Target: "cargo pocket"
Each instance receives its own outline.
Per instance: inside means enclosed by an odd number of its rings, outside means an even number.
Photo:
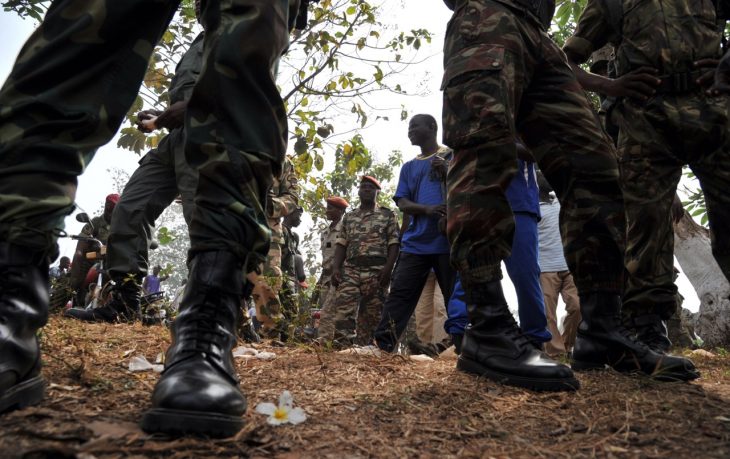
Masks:
[[[503,74],[505,53],[503,45],[479,45],[466,48],[451,57],[447,63],[441,87],[444,93],[443,106],[444,143],[453,148],[464,147],[483,142],[487,139],[509,135],[510,129],[507,104],[509,99]]]

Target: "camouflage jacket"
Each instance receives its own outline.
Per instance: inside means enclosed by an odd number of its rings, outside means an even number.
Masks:
[[[721,54],[720,46],[724,21],[718,21],[713,0],[621,0],[622,18],[619,29],[612,23],[606,0],[589,0],[579,19],[574,35],[566,41],[564,49],[576,57],[579,63],[586,62],[592,53],[610,42],[615,46],[616,70],[619,76],[643,66],[657,69],[660,76],[694,71],[692,63],[697,60],[707,58],[719,58]]]
[[[284,242],[282,246],[281,267],[283,273],[290,278],[296,278],[295,269],[295,255],[300,254],[299,249],[299,235],[286,226],[282,225],[282,234]]]
[[[373,210],[364,210],[359,208],[345,214],[342,221],[342,229],[335,243],[346,247],[346,254],[345,259],[347,263],[364,266],[372,266],[385,264],[390,246],[394,244],[399,244],[399,231],[397,219],[393,211],[387,208],[377,207]]]
[[[103,216],[96,216],[91,219],[91,223],[85,224],[81,231],[81,235],[89,237],[93,237],[99,240],[104,244],[106,244],[110,233],[110,223],[105,220]]]
[[[267,196],[267,216],[269,227],[271,230],[271,243],[284,244],[281,221],[283,217],[295,210],[298,204],[300,189],[293,164],[287,157],[283,166],[283,170],[281,176],[274,179],[273,184]]]
[[[342,219],[333,227],[329,225],[321,232],[320,238],[322,255],[322,275],[325,280],[329,282],[329,277],[332,273],[332,267],[337,240],[342,230]]]

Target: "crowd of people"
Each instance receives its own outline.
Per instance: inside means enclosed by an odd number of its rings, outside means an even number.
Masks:
[[[403,165],[393,200],[406,221],[401,229],[395,212],[376,203],[381,184],[374,176],[363,176],[358,187],[359,207],[350,210],[346,196],[327,199],[328,229],[322,234],[323,274],[318,286],[322,309],[318,340],[372,346],[395,353],[429,278],[435,278],[449,315],[444,325],[459,352],[456,369],[498,382],[538,391],[576,391],[581,385],[573,372],[611,368],[625,374],[639,373],[663,381],[691,381],[700,376],[691,360],[670,354],[665,322],[676,307],[670,210],[683,165],[690,165],[704,189],[715,257],[726,276],[730,276],[730,240],[727,235],[730,144],[727,92],[730,88],[730,57],[721,58],[723,2],[651,1],[607,11],[602,0],[589,0],[574,33],[561,50],[548,35],[555,4],[522,0],[445,0],[454,12],[444,42],[442,146],[437,143],[437,122],[430,114],[412,117],[407,135],[421,153]],[[163,112],[140,112],[139,129],[170,129],[158,147],[146,155],[115,205],[107,241],[107,268],[113,284],[109,302],[99,308],[66,312],[82,320],[126,321],[137,315],[153,222],[180,193],[190,232],[189,276],[171,332],[173,340],[141,426],[146,432],[232,436],[241,429],[247,400],[240,390],[232,356],[244,298],[252,296],[264,336],[279,339],[288,332],[282,299],[284,250],[296,247],[292,232],[300,207],[296,176],[286,156],[287,118],[272,72],[288,44],[289,30],[306,25],[300,0],[207,0],[198,10],[205,31],[183,56],[170,89],[171,105]],[[92,0],[83,12],[69,0],[54,0],[43,23],[26,44],[0,94],[0,318],[0,412],[41,402],[44,390],[36,333],[48,319],[48,265],[57,255],[56,239],[64,217],[73,211],[77,177],[99,147],[110,139],[133,101],[153,49],[177,9],[178,2]],[[585,93],[586,88],[616,99],[606,119],[619,128],[616,142],[608,136]],[[606,44],[613,47],[609,76],[588,73],[580,66]],[[510,310],[501,286],[503,260],[516,289],[519,325]],[[565,295],[569,318],[563,335],[557,329],[554,312],[557,293]],[[570,350],[570,365],[553,357]]]

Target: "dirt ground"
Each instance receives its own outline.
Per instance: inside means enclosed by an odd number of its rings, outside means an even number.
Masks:
[[[257,349],[277,354],[273,361],[237,358],[238,370],[249,403],[245,427],[236,438],[221,440],[194,438],[172,439],[144,434],[136,424],[149,404],[149,397],[158,375],[152,371],[132,372],[127,369],[131,358],[142,355],[153,362],[169,343],[169,332],[160,326],[84,324],[54,317],[43,331],[44,373],[50,386],[43,404],[0,417],[0,458],[74,458],[161,457],[188,458],[218,457],[273,458],[420,458],[489,457],[730,458],[730,355],[718,349],[711,356],[693,356],[703,375],[694,383],[657,383],[641,377],[627,377],[608,372],[578,374],[583,388],[576,393],[540,394],[487,382],[455,371],[455,357],[444,357],[431,362],[415,362],[399,356],[378,357],[343,354],[302,345],[280,347],[261,345]],[[304,408],[309,418],[300,425],[269,426],[265,416],[254,412],[255,405],[265,401],[276,402],[283,389],[293,393],[295,406]]]

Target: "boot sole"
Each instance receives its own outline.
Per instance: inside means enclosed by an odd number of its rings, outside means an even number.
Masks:
[[[484,377],[504,385],[520,387],[540,392],[545,391],[575,391],[579,389],[580,383],[576,378],[556,379],[531,378],[501,373],[493,370],[475,361],[468,359],[461,355],[457,362],[457,369],[464,372]]]
[[[0,413],[14,410],[37,404],[43,399],[45,391],[45,382],[41,376],[37,376],[20,383],[7,390],[0,398]]]
[[[227,415],[213,412],[201,412],[155,408],[146,412],[141,423],[142,429],[148,433],[163,433],[173,436],[181,436],[189,434],[194,434],[217,438],[225,438],[233,436],[239,432],[244,426],[243,417]]]
[[[667,370],[651,374],[644,373],[639,368],[622,368],[618,366],[612,366],[608,364],[603,364],[594,362],[578,361],[575,360],[571,362],[571,368],[575,371],[579,372],[594,371],[602,371],[610,368],[622,374],[629,375],[642,375],[658,381],[665,382],[691,381],[700,377],[699,371],[692,372],[677,370],[678,371]]]

